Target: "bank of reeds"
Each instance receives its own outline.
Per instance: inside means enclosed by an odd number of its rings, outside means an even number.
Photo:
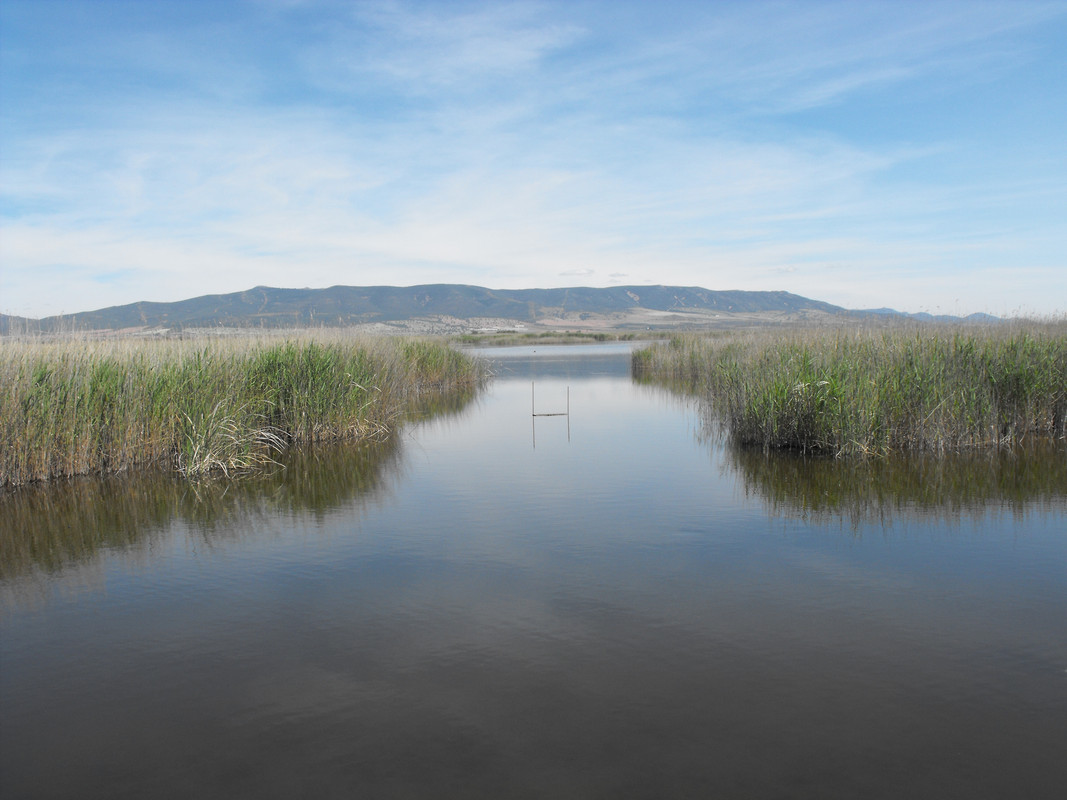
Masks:
[[[942,327],[888,331],[811,331],[744,333],[716,337],[680,336],[633,354],[635,377],[668,383],[707,399],[710,413],[736,445],[844,455],[878,455],[903,451],[955,451],[984,446],[1009,446],[1033,437],[1067,437],[1067,322],[950,329]]]
[[[488,333],[470,333],[458,335],[452,338],[457,344],[479,346],[511,346],[565,344],[581,344],[611,342],[626,342],[641,339],[663,338],[660,334],[650,334],[631,332],[609,331],[560,331],[522,332],[511,329]]]
[[[335,439],[363,439],[387,433],[407,411],[430,395],[472,389],[485,378],[481,365],[440,342],[406,339],[356,340],[337,334],[306,335],[283,340],[249,338],[146,341],[66,341],[0,340],[0,484],[11,485],[87,473],[120,471],[142,463],[167,463],[190,475],[220,469],[228,472],[253,467],[287,444]]]

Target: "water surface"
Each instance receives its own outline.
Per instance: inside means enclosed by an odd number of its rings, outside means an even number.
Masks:
[[[388,443],[293,453],[282,469],[239,481],[185,482],[159,473],[84,480],[8,493],[0,502],[0,794],[6,797],[938,797],[1061,797],[1067,776],[1067,466],[1062,448],[943,461],[914,460],[867,466],[735,452],[705,435],[697,409],[664,391],[630,381],[626,348],[570,346],[495,351],[497,378],[483,398],[410,426]],[[571,416],[531,417],[568,408]]]

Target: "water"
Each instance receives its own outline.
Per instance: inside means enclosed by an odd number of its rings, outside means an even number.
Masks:
[[[285,469],[242,481],[193,484],[158,474],[82,480],[10,494],[0,501],[0,791],[3,797],[766,797],[1060,797],[1067,782],[1067,462],[1062,449],[944,461],[891,462],[866,468],[733,452],[705,432],[698,409],[666,392],[630,381],[626,348],[603,346],[503,351],[490,392],[462,408],[412,425],[390,443],[294,453]],[[530,417],[567,409],[571,416]]]

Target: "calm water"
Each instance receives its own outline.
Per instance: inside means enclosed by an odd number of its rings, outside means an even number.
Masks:
[[[284,470],[234,483],[187,484],[158,474],[80,481],[7,495],[0,507],[0,796],[15,797],[564,797],[1060,798],[1067,783],[1067,461],[1063,450],[944,461],[891,462],[865,467],[731,452],[704,433],[698,410],[662,391],[631,382],[625,348],[541,348],[498,353],[498,377],[487,394],[450,414],[410,426],[392,442],[370,448],[332,448],[294,454]],[[531,417],[531,382],[538,412],[565,411],[571,416]]]

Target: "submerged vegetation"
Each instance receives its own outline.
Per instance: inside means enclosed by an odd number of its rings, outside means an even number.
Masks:
[[[1063,438],[1067,435],[1067,323],[1034,323],[999,327],[955,329],[934,327],[885,331],[848,331],[840,330],[740,333],[715,337],[681,336],[632,354],[635,377],[668,384],[707,400],[709,415],[737,446],[841,455],[878,455],[906,451],[940,452],[1014,445],[1034,437]]]
[[[342,335],[306,334],[285,340],[263,338],[170,340],[52,341],[0,340],[0,484],[12,485],[76,474],[114,472],[149,463],[170,464],[189,476],[217,469],[228,472],[257,466],[287,444],[338,439],[359,440],[383,436],[408,413],[427,406],[430,399],[447,393],[472,393],[485,377],[482,365],[441,342],[407,339],[350,339]]]

